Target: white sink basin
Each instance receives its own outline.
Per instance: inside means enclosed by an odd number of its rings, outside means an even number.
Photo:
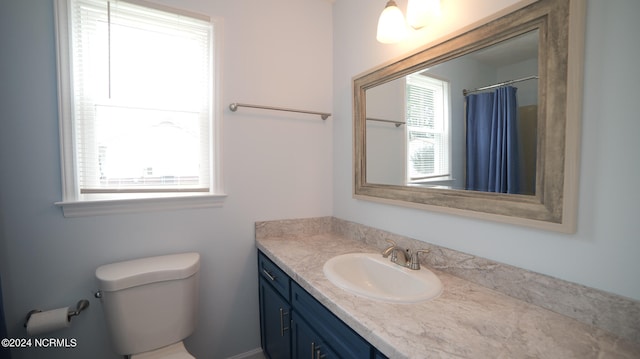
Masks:
[[[368,298],[387,302],[402,303],[415,303],[429,300],[437,297],[441,294],[443,286],[438,277],[426,268],[415,270],[408,269],[391,262],[388,258],[383,258],[379,253],[350,253],[331,258],[324,265],[323,270],[326,277],[335,285],[354,294]]]

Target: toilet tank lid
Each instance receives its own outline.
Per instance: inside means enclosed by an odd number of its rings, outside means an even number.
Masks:
[[[193,252],[185,253],[143,258],[104,265],[96,269],[96,276],[100,283],[100,289],[104,291],[115,291],[137,286],[156,282],[180,279],[186,278],[196,273],[199,269],[200,257],[199,253]]]

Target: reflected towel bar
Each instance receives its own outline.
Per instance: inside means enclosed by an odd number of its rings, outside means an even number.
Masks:
[[[367,117],[366,120],[369,121],[375,121],[380,122],[391,123],[395,125],[395,127],[399,127],[402,125],[407,124],[404,122],[389,120],[375,118],[371,118]]]
[[[231,103],[228,108],[233,112],[237,111],[237,107],[242,107],[262,109],[278,111],[294,112],[299,113],[311,114],[320,116],[322,120],[326,120],[332,114],[327,113],[312,111],[301,110],[286,108],[274,107],[268,106],[256,105],[237,103]]]

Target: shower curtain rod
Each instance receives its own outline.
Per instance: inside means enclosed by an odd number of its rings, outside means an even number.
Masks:
[[[330,113],[318,112],[314,111],[300,110],[288,108],[277,107],[258,105],[247,104],[237,103],[232,103],[229,105],[229,109],[234,112],[237,111],[237,107],[243,107],[269,110],[278,111],[292,112],[309,114],[318,115],[320,116],[322,120],[326,120],[331,115]]]
[[[540,78],[536,75],[532,76],[530,76],[518,79],[510,80],[495,84],[471,90],[463,89],[463,95],[466,96],[471,93],[477,92],[485,90],[503,86],[508,85],[515,83]]]

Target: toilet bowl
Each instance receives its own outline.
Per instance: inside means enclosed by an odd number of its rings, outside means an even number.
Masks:
[[[184,347],[183,340],[193,333],[197,320],[200,257],[198,253],[191,252],[138,259],[104,265],[95,270],[100,286],[100,296],[103,307],[105,319],[114,350],[121,355],[128,355],[132,359],[148,358],[161,359],[191,359],[195,358]]]

